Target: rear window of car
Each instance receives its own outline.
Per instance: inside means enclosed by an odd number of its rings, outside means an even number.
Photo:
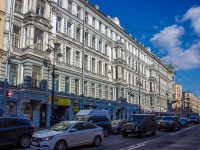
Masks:
[[[145,116],[141,116],[137,115],[139,116],[135,115],[134,115],[130,116],[129,122],[130,121],[131,121],[135,122],[133,121],[138,122],[144,122],[145,120]]]
[[[164,117],[160,120],[167,120],[174,121],[174,117]]]
[[[30,125],[30,124],[29,120],[23,119],[19,119],[18,122],[19,125]]]

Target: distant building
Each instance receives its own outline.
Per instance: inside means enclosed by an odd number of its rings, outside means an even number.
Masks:
[[[175,88],[174,86],[175,92],[175,100],[174,98],[175,102],[174,100],[172,107],[173,107],[173,110],[176,116],[182,116],[182,114],[183,108],[182,110],[183,106],[183,102],[182,89],[182,85],[180,84],[175,84]]]
[[[198,115],[200,115],[200,98],[196,96],[191,92],[183,92],[183,112],[185,116]]]

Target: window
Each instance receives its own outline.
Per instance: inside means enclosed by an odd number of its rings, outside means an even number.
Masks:
[[[131,84],[131,74],[129,74],[129,76],[128,83]]]
[[[22,12],[22,7],[23,5],[22,0],[16,0],[15,3],[15,12],[23,13]]]
[[[80,14],[81,9],[78,5],[77,10],[77,16],[76,14],[77,18],[81,19],[80,18],[80,16],[81,12]]]
[[[80,67],[80,52],[76,51],[76,61],[75,65],[76,67]]]
[[[95,58],[92,58],[92,72],[95,73]]]
[[[37,5],[36,10],[36,14],[37,14],[43,17],[44,15],[44,7],[40,5]]]
[[[92,27],[96,28],[95,27],[95,19],[96,18],[92,17]]]
[[[57,17],[56,26],[56,31],[59,31],[60,33],[61,29],[61,18],[59,17]]]
[[[124,79],[124,68],[121,68],[121,79],[125,80]]]
[[[105,54],[108,55],[108,46],[109,45],[105,44]]]
[[[125,95],[124,94],[124,89],[122,88],[121,90],[122,94],[121,95],[123,99]]]
[[[99,61],[99,68],[98,72],[101,76],[102,74],[102,61]]]
[[[57,0],[58,7],[59,6],[61,6],[61,0]]]
[[[79,95],[79,79],[75,79],[75,95]]]
[[[87,87],[88,83],[87,81],[84,81],[84,96],[87,96],[87,89],[88,85]]]
[[[65,80],[65,93],[68,94],[70,93],[70,77],[67,77],[66,75]]]
[[[88,24],[89,19],[89,15],[86,11],[85,16],[85,22]]]
[[[72,2],[70,1],[68,1],[68,10],[71,14],[72,12]]]
[[[102,24],[103,23],[99,22],[99,30],[102,34]]]
[[[111,72],[112,76],[111,76],[113,80],[114,78],[113,66],[111,66]]]
[[[9,86],[17,86],[17,79],[18,75],[17,77],[18,73],[18,66],[15,64],[10,64],[10,68],[9,81]]]
[[[69,64],[70,64],[70,53],[71,49],[68,47],[66,47],[66,63]]]
[[[95,38],[96,37],[92,36],[92,48],[95,48]]]
[[[88,57],[89,56],[85,55],[84,65],[84,69],[87,70],[88,70]]]
[[[41,50],[42,50],[43,46],[43,32],[41,30],[35,29],[34,38],[34,49]]]
[[[67,35],[70,36],[71,36],[71,29],[72,31],[71,26],[72,26],[71,23],[67,22]],[[79,32],[80,32],[80,31],[79,30]]]
[[[13,26],[13,32],[12,45],[14,48],[20,48],[20,28]]]
[[[108,86],[105,86],[105,99],[108,99]]]
[[[102,87],[103,86],[99,85],[99,98],[102,98]]]
[[[102,42],[103,41],[99,40],[99,52],[102,52]]]
[[[54,81],[55,85],[54,92],[59,92],[59,75],[57,74],[56,73]]]
[[[88,33],[85,33],[85,45],[88,46]]]
[[[80,42],[80,30],[77,26],[76,31],[76,40]],[[87,43],[87,42],[86,41],[86,43]]]
[[[111,92],[110,96],[111,94],[111,100],[113,100],[113,88],[110,88]]]
[[[116,79],[118,79],[118,67],[115,67],[116,73]]]
[[[95,125],[88,123],[83,123],[83,130],[91,129],[95,129],[97,127]]]
[[[4,119],[2,118],[0,118],[0,128],[4,128]]]
[[[41,69],[42,71],[41,67],[37,66],[33,66],[32,75],[32,87],[35,88],[41,88],[41,76],[42,78],[41,73]]]
[[[59,59],[60,59],[58,55],[59,51],[58,50],[62,49],[60,47],[61,45],[59,43],[54,46],[54,47],[57,51],[56,50],[55,54],[54,58],[55,56],[55,61],[59,61]]]
[[[92,97],[95,97],[95,83],[92,83]]]
[[[108,64],[105,64],[105,76],[108,77]]]

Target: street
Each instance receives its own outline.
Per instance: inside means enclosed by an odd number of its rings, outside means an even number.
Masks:
[[[100,147],[96,147],[96,148],[89,145],[80,147],[71,148],[68,150],[133,150],[138,149],[136,150],[144,149],[153,150],[157,149],[164,150],[172,150],[170,149],[177,150],[199,150],[200,148],[200,125],[190,125],[190,127],[184,128],[175,132],[167,131],[169,130],[164,130],[158,131],[156,136],[152,136],[148,135],[145,138],[141,139],[135,136],[129,136],[126,138],[124,138],[120,135],[109,135],[109,137],[104,138],[104,140]],[[17,148],[13,147],[9,146],[11,147],[0,147],[0,149],[9,150],[20,150]],[[32,148],[28,148],[25,150],[33,150]]]

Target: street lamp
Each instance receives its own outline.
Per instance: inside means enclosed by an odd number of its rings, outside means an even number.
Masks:
[[[88,4],[88,0],[85,0],[85,3],[83,13],[83,39],[82,54],[82,108],[84,111],[84,72],[85,66],[84,68],[85,63],[84,65],[85,59],[85,15],[86,5]]]
[[[138,93],[139,95],[138,107],[139,107],[138,113],[140,114],[141,110],[140,112],[140,86],[142,85],[140,80],[137,80],[137,83],[139,87]]]
[[[51,53],[53,50],[53,59],[52,74],[52,84],[51,99],[51,111],[50,122],[50,126],[54,125],[55,121],[54,110],[54,87],[55,71],[55,58],[56,52],[60,51],[57,54],[58,57],[62,57],[62,54],[60,52],[61,50],[57,48],[58,44],[58,43],[57,39],[54,39],[53,41],[54,47],[53,47],[50,45],[47,46],[49,47],[46,51],[47,53]]]

